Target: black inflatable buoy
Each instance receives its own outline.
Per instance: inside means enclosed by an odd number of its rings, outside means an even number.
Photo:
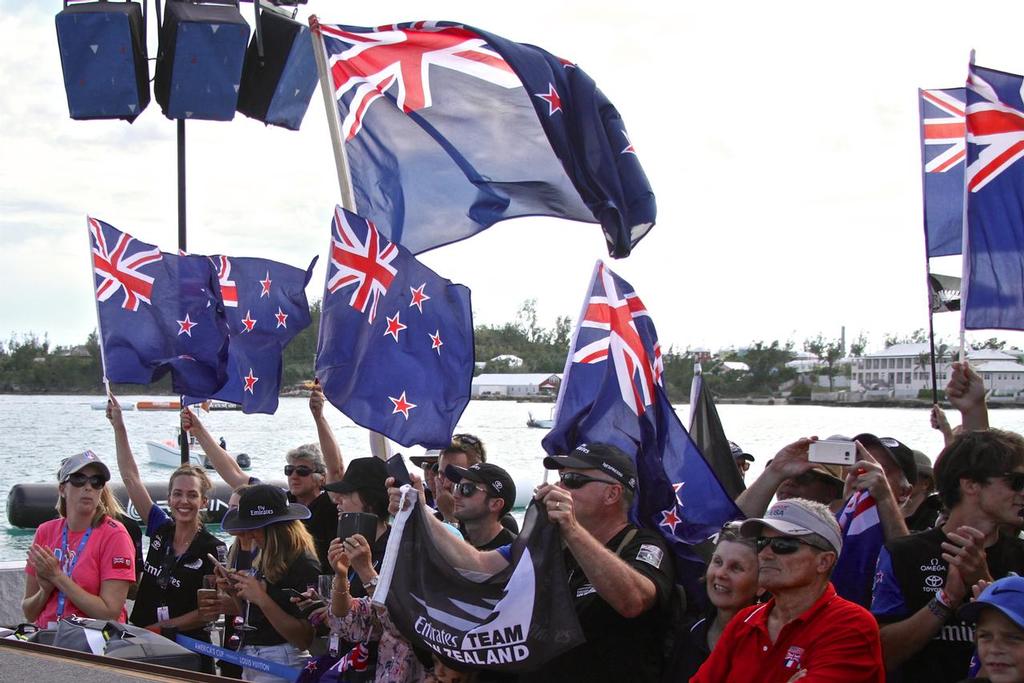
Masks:
[[[251,468],[251,460],[247,453],[239,453],[236,457],[236,461],[240,468],[244,470]]]

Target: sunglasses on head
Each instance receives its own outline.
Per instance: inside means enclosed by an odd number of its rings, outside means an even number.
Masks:
[[[774,554],[779,555],[785,555],[792,554],[798,551],[801,545],[805,545],[818,550],[822,549],[801,539],[792,537],[758,537],[755,542],[758,554],[766,548],[770,546]]]
[[[589,476],[578,472],[564,472],[559,475],[562,485],[567,489],[573,490],[578,489],[589,483],[595,482],[609,484],[617,484],[618,482]]]
[[[1015,492],[1019,492],[1024,491],[1024,473],[1020,472],[1010,472],[999,476],[1004,479],[1005,479],[1009,488]]]
[[[477,446],[481,445],[481,441],[476,437],[470,434],[455,434],[452,438],[452,442],[459,442],[467,444],[473,446]]]
[[[456,485],[453,489],[462,497],[468,498],[474,496],[477,491],[486,491],[476,486],[473,482],[463,481]]]
[[[107,480],[106,478],[99,474],[91,475],[86,475],[79,472],[69,475],[66,481],[76,488],[81,488],[88,482],[92,488],[97,489],[103,488]]]
[[[311,468],[303,465],[294,466],[296,465],[286,465],[284,468],[284,472],[286,476],[290,476],[294,473],[302,477],[310,476],[315,470]]]

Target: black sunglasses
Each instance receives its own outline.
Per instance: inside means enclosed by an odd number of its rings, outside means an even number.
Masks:
[[[295,473],[302,477],[310,476],[314,471],[312,468],[302,465],[297,466],[293,465],[286,465],[284,468],[284,473],[286,476],[290,476]]]
[[[452,438],[452,442],[460,442],[468,444],[472,446],[477,446],[481,445],[481,441],[476,437],[470,434],[455,434]]]
[[[805,545],[818,550],[822,550],[821,548],[798,538],[790,537],[758,537],[755,541],[758,554],[770,546],[774,554],[779,555],[785,555],[792,554],[798,551],[801,545]]]
[[[474,496],[477,491],[486,491],[476,486],[473,482],[464,481],[457,484],[453,489],[458,492],[460,496],[466,498]]]
[[[609,484],[618,484],[619,482],[593,477],[577,472],[565,472],[559,474],[561,483],[566,489],[575,490],[580,488],[589,483],[595,482]]]
[[[999,476],[1004,479],[1005,479],[1009,488],[1015,492],[1019,492],[1024,491],[1024,473],[1020,472],[1010,472]]]
[[[97,474],[93,475],[87,475],[80,473],[74,473],[69,475],[66,481],[76,488],[81,488],[88,482],[93,489],[99,489],[104,487],[107,479],[101,475]]]

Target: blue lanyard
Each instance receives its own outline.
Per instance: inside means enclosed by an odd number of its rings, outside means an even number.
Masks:
[[[73,558],[68,559],[68,527],[65,522],[62,531],[61,562],[64,566],[64,573],[70,578],[74,569],[86,546],[93,529],[90,525],[81,539]],[[66,597],[64,591],[58,591],[56,618],[59,620],[63,615],[65,608]]]

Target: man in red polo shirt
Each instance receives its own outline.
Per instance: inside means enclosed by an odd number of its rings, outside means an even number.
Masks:
[[[727,625],[711,654],[690,682],[715,683],[725,681],[758,681],[762,683],[787,683],[791,681],[850,683],[884,683],[885,676],[877,623],[867,610],[838,596],[829,579],[842,545],[840,530],[831,512],[822,504],[798,498],[778,502],[769,509],[764,518],[745,520],[740,531],[743,536],[756,538],[759,555],[759,578],[761,586],[774,596],[769,602],[743,609]]]

